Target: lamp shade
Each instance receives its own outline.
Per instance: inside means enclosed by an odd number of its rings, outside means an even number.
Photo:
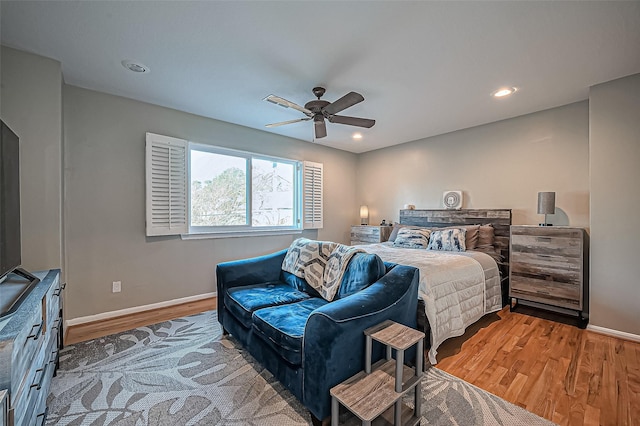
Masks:
[[[360,218],[363,219],[368,219],[369,215],[368,207],[366,205],[362,205],[360,208]]]
[[[555,192],[538,192],[538,205],[537,214],[555,214]]]
[[[369,223],[369,211],[367,206],[366,205],[362,205],[360,208],[360,211],[361,225],[368,225]]]

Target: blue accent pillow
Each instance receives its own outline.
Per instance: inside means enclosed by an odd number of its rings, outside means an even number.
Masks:
[[[431,234],[427,250],[444,251],[452,251],[459,252],[466,251],[466,247],[465,243],[466,237],[466,229],[462,228],[456,228],[452,229],[448,229],[433,231]]]

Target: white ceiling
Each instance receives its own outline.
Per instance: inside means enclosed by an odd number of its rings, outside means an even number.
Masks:
[[[340,114],[377,119],[375,127],[367,129],[327,123],[328,137],[315,142],[359,153],[587,99],[589,86],[640,72],[640,2],[464,2],[330,1],[136,2],[34,2],[1,1],[1,44],[59,60],[66,83],[156,104],[307,141],[313,141],[313,122],[303,122],[266,130],[265,124],[304,117],[299,113],[261,100],[272,93],[302,105],[315,98],[310,89],[321,84],[328,89],[323,99],[334,101],[351,90],[361,93],[365,100]],[[120,65],[123,58],[139,61],[152,69],[147,75],[134,74]],[[494,100],[489,94],[501,86],[516,86],[520,90],[508,99]],[[361,129],[362,141],[352,141],[351,134]]]

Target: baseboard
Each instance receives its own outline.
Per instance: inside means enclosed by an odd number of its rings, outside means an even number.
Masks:
[[[640,335],[633,334],[603,327],[591,325],[590,323],[587,327],[588,330],[598,333],[636,342],[640,342]]]
[[[65,321],[65,327],[67,328],[71,326],[110,319],[117,317],[138,313],[150,310],[168,307],[182,304],[201,300],[217,296],[216,292],[202,294],[161,302],[113,311],[106,312],[98,314],[69,319]]]

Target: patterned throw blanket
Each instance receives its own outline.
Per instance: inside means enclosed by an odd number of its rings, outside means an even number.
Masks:
[[[294,240],[289,248],[282,265],[283,270],[303,279],[323,297],[326,301],[332,301],[338,290],[350,259],[358,252],[365,252],[361,249],[332,242],[315,241],[304,238]]]

